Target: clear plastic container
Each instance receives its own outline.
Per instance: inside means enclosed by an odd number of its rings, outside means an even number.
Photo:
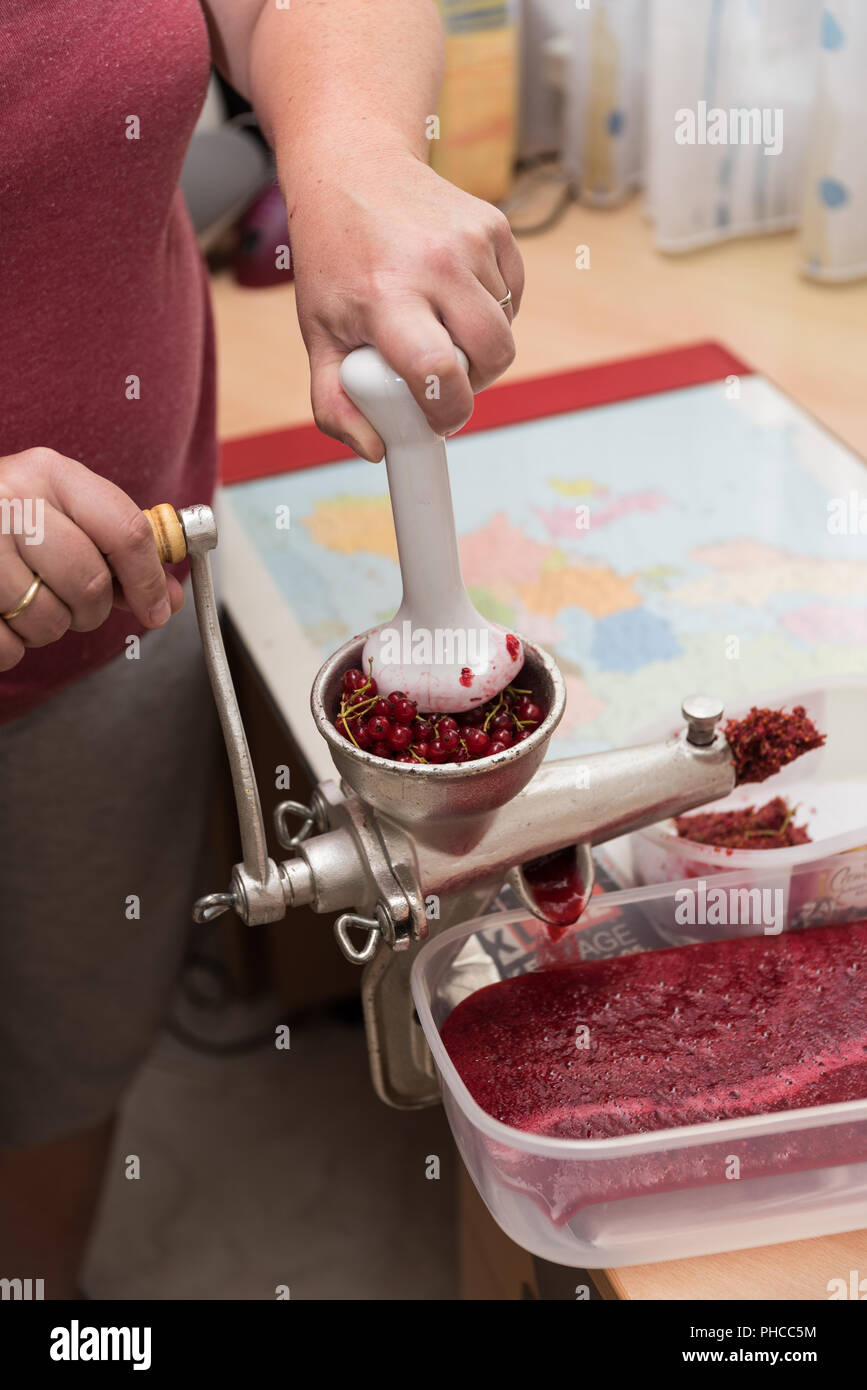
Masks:
[[[632,889],[595,897],[577,926],[557,946],[550,943],[544,925],[522,912],[493,914],[445,932],[424,946],[413,966],[411,984],[416,1008],[440,1078],[445,1109],[460,1153],[493,1218],[520,1246],[549,1261],[582,1268],[627,1265],[756,1246],[860,1228],[867,1225],[867,1099],[598,1140],[571,1140],[531,1135],[495,1120],[478,1106],[461,1080],[441,1041],[440,1028],[456,1004],[480,987],[517,974],[585,958],[589,942],[597,953],[602,920],[608,955],[667,946],[679,928],[686,893],[701,894],[701,881]],[[787,931],[867,916],[867,871],[854,869],[846,853],[779,873],[714,876],[711,887],[723,890],[730,905],[760,902],[742,897],[744,888],[766,890],[767,921],[698,928],[702,940],[776,930],[777,915]],[[697,940],[696,928],[687,927],[680,940]]]

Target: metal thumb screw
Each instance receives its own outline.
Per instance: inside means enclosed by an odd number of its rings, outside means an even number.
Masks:
[[[687,723],[687,741],[696,746],[709,746],[713,741],[717,725],[722,719],[724,707],[722,702],[717,697],[695,694],[685,698],[682,703],[682,714]]]

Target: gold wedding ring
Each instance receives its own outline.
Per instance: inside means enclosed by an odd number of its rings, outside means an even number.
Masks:
[[[16,606],[1,615],[2,620],[7,621],[16,618],[27,609],[34,599],[43,582],[41,576],[35,575],[25,594]]]
[[[507,292],[505,297],[497,301],[499,306],[504,310],[512,301],[512,293],[510,289]]]

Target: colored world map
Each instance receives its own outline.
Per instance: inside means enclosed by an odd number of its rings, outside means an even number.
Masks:
[[[719,694],[732,706],[777,690],[838,676],[867,675],[867,535],[829,526],[829,509],[866,486],[860,462],[764,379],[746,376],[734,397],[722,381],[455,438],[447,445],[463,573],[472,600],[485,615],[550,650],[563,673],[568,693],[566,716],[551,746],[554,756],[606,748],[661,718],[678,725],[681,697],[697,689]],[[311,647],[322,660],[349,637],[393,616],[400,599],[400,577],[384,467],[348,461],[233,487],[232,504]],[[275,526],[277,510],[289,505],[290,529]]]

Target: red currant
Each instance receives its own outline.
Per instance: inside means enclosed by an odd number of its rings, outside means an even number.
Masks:
[[[374,740],[383,741],[387,740],[391,732],[391,724],[388,718],[378,713],[374,713],[367,719],[367,729],[370,735]]]
[[[419,765],[449,762],[458,764],[504,752],[509,748],[525,741],[546,717],[546,708],[528,692],[508,688],[488,701],[459,714],[420,715],[417,704],[402,691],[393,691],[386,697],[379,697],[376,681],[357,667],[343,672],[340,710],[335,719],[335,727],[340,735],[358,746],[388,760]],[[518,641],[510,635],[509,648]]]
[[[362,718],[351,721],[350,727],[352,735],[356,743],[361,749],[365,749],[369,748],[373,740]]]
[[[536,725],[541,722],[543,716],[543,712],[540,706],[536,702],[529,700],[523,699],[516,708],[516,714],[519,721],[523,724],[529,724]]]
[[[415,718],[417,711],[417,704],[403,695],[399,696],[393,695],[390,699],[392,717],[401,723],[411,723]]]
[[[359,669],[355,668],[351,668],[344,673],[342,681],[342,687],[345,693],[351,693],[359,689],[366,684],[368,677]]]
[[[478,758],[486,755],[490,747],[491,741],[488,734],[481,728],[469,727],[464,734],[464,740],[468,751],[473,758]]]

